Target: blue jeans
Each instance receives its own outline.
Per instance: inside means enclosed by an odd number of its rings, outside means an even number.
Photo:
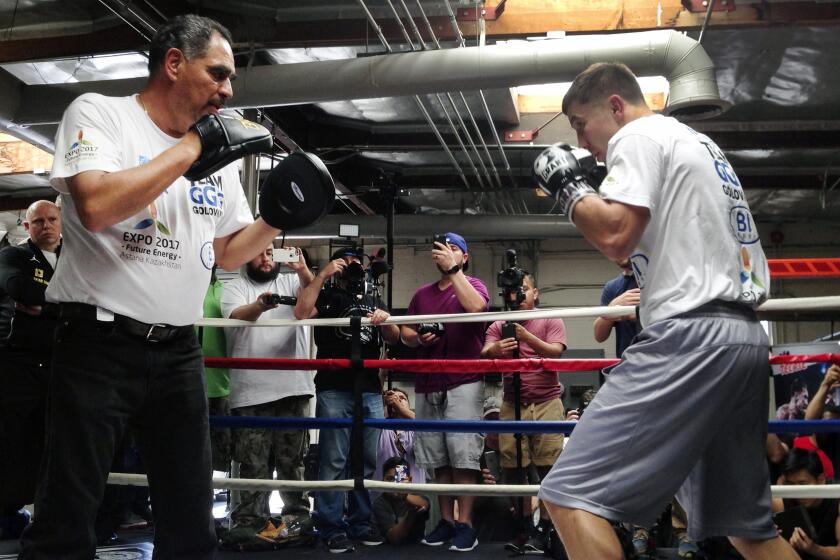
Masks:
[[[372,510],[370,494],[367,490],[346,492],[348,505],[346,520],[344,516],[345,492],[323,491],[317,493],[315,500],[315,515],[318,528],[323,538],[327,540],[340,533],[348,534],[351,538],[367,532],[372,524]],[[319,480],[344,480],[353,478],[349,461],[351,429],[320,429],[319,448],[320,457]],[[354,406],[353,392],[348,391],[329,390],[316,393],[316,418],[352,418]],[[364,477],[369,480],[375,472],[380,429],[366,428],[364,432]],[[384,418],[384,413],[381,394],[376,393],[363,393],[364,414],[365,418]]]

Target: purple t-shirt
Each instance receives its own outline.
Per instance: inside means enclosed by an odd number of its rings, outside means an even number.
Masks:
[[[521,384],[521,402],[530,404],[541,403],[562,397],[563,385],[558,381],[557,372],[524,372],[520,374]],[[521,322],[522,326],[542,341],[548,343],[561,343],[566,346],[566,332],[563,320],[558,318],[548,318],[525,321]],[[485,343],[497,342],[502,339],[501,334],[502,321],[496,321],[487,330]],[[513,373],[504,373],[503,378],[504,383],[503,396],[505,401],[513,403]],[[519,358],[542,358],[527,343],[519,342]]]
[[[417,359],[478,359],[484,343],[484,334],[486,323],[446,323],[443,336],[434,345],[417,347]],[[414,294],[407,311],[407,315],[442,314],[465,313],[451,284],[444,290],[440,290],[437,282],[422,287]],[[483,374],[435,373],[417,373],[415,379],[415,393],[426,393],[442,391],[448,388],[478,381],[483,378]],[[481,280],[467,275],[468,281],[485,300],[489,302],[488,290]]]

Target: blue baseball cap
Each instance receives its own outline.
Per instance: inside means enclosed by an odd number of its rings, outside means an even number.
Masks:
[[[362,260],[364,256],[363,250],[359,247],[353,246],[347,247],[342,247],[336,250],[331,256],[331,260],[335,260],[340,258],[349,257],[354,257]]]
[[[460,235],[452,232],[447,232],[445,235],[448,243],[452,244],[460,248],[462,252],[466,253],[468,252],[466,240]]]

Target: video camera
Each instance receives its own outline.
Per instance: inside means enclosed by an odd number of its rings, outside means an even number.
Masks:
[[[271,305],[285,305],[294,306],[297,302],[297,298],[293,296],[284,296],[277,294],[271,294],[267,299],[267,303]]]
[[[512,249],[507,249],[505,255],[507,263],[507,268],[499,272],[497,276],[497,285],[500,289],[499,295],[503,297],[505,309],[510,310],[518,308],[521,303],[525,300],[525,293],[523,287],[524,279],[528,272],[518,267],[516,250]]]
[[[381,248],[375,256],[366,255],[362,247],[356,246],[351,246],[340,249],[333,253],[332,259],[346,256],[352,256],[358,258],[360,262],[351,262],[344,270],[340,277],[346,282],[346,290],[358,298],[370,293],[374,298],[381,298],[381,289],[384,283],[384,275],[391,269],[384,259],[385,250]],[[371,265],[366,269],[363,263],[366,257]]]

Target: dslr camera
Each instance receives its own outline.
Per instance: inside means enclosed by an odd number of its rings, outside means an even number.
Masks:
[[[505,252],[507,267],[498,273],[497,278],[497,285],[500,289],[499,295],[503,297],[506,310],[516,309],[525,299],[525,293],[523,287],[523,281],[528,272],[518,267],[516,250],[509,249]]]
[[[443,323],[437,322],[432,323],[422,323],[418,326],[417,331],[418,335],[429,333],[439,337],[443,335],[445,331]]]

